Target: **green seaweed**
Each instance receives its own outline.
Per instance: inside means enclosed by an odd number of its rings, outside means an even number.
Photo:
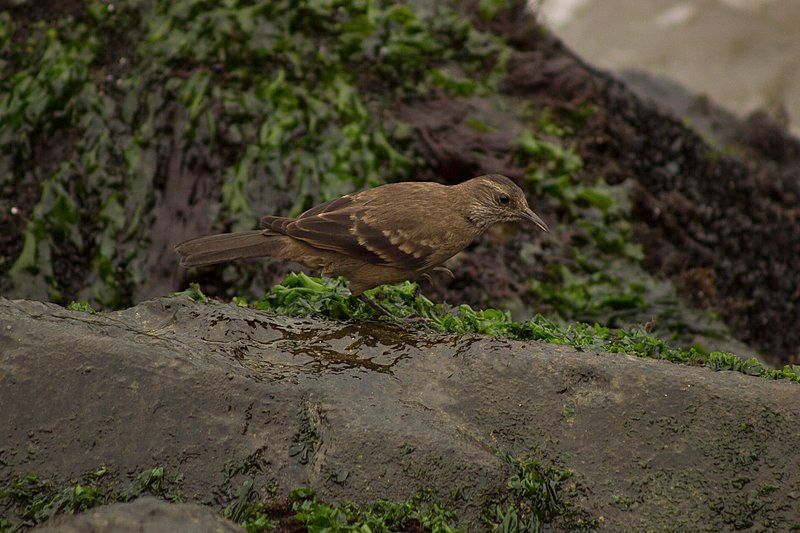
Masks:
[[[223,516],[241,525],[250,533],[269,531],[278,526],[278,520],[289,520],[294,524],[303,525],[309,531],[404,531],[418,527],[425,531],[447,533],[455,532],[455,515],[431,500],[430,495],[423,491],[408,500],[397,502],[379,499],[370,504],[361,506],[350,503],[334,505],[318,500],[312,488],[304,487],[293,490],[289,496],[291,504],[287,510],[268,508],[258,497],[252,478],[246,478],[229,503],[220,510]],[[164,467],[149,469],[129,478],[127,482],[118,480],[110,469],[102,467],[84,477],[80,483],[45,480],[35,475],[19,477],[0,490],[0,508],[13,511],[18,522],[5,518],[0,519],[0,531],[11,531],[44,523],[58,514],[74,514],[101,505],[117,502],[128,502],[146,494],[171,502],[186,501],[178,490],[182,481],[180,476],[166,477]]]
[[[184,297],[189,299],[189,300],[206,303],[209,302],[209,298],[203,293],[198,283],[192,281],[187,289],[170,293],[170,297]]]
[[[164,467],[159,466],[151,469],[145,470],[137,474],[112,497],[117,501],[130,501],[146,494],[170,501],[177,502],[184,502],[185,498],[178,488],[182,479],[179,474],[171,477],[166,477]]]
[[[293,501],[292,508],[295,518],[311,532],[332,531],[377,531],[384,532],[413,530],[417,528],[434,533],[454,533],[459,530],[455,527],[455,515],[437,504],[428,502],[425,494],[419,493],[410,499],[399,503],[386,500],[378,500],[369,505],[362,506],[346,503],[338,507],[319,501],[311,488],[301,488],[293,491],[290,497]]]
[[[233,521],[242,525],[249,533],[253,533],[263,531],[268,531],[277,527],[277,522],[266,515],[264,504],[258,501],[254,501],[257,495],[254,489],[254,482],[252,478],[247,478],[236,492],[233,500],[223,511],[222,515]]]
[[[6,517],[5,524],[0,520],[0,530],[15,530],[21,527],[30,527],[42,523],[59,514],[75,514],[97,506],[115,502],[130,501],[145,494],[169,501],[178,502],[186,500],[178,490],[181,480],[180,476],[166,477],[163,466],[143,471],[126,479],[121,479],[108,467],[100,467],[85,475],[80,481],[63,481],[55,479],[45,479],[33,474],[17,477],[0,490],[0,508],[12,512],[17,520],[16,524]]]
[[[151,235],[161,196],[170,181],[189,174],[219,197],[219,208],[208,214],[217,225],[230,229],[253,228],[262,212],[293,215],[314,204],[359,189],[410,177],[415,163],[409,137],[398,124],[386,123],[375,110],[406,98],[419,97],[441,90],[462,96],[496,91],[510,53],[500,39],[478,29],[444,2],[424,10],[386,1],[314,0],[256,3],[246,0],[219,3],[206,0],[122,0],[113,4],[91,0],[76,15],[28,24],[0,12],[0,176],[0,187],[6,193],[22,184],[40,192],[26,227],[19,256],[0,259],[0,273],[14,295],[60,302],[81,298],[100,308],[117,308],[132,304],[134,292],[147,276]],[[245,267],[230,266],[231,294],[245,290],[252,281]]]
[[[95,309],[92,308],[87,301],[83,300],[81,301],[73,301],[69,303],[66,307],[66,309],[70,310],[83,312],[87,313],[92,314],[96,313]]]
[[[478,12],[483,20],[491,20],[495,18],[499,12],[514,7],[515,2],[508,0],[479,0],[478,5]]]
[[[15,506],[18,510],[17,516],[23,524],[31,525],[43,522],[60,513],[73,514],[104,503],[105,499],[97,488],[89,485],[75,484],[60,488],[50,480],[43,480],[33,474],[24,477],[18,478],[0,491],[0,501],[9,506]]]
[[[644,254],[642,247],[633,242],[628,181],[611,186],[600,180],[589,183],[581,182],[583,162],[575,150],[562,139],[554,139],[524,131],[519,140],[518,158],[527,163],[526,180],[542,198],[560,214],[564,224],[558,228],[559,239],[551,244],[564,251],[544,257],[537,251],[531,259],[541,264],[549,262],[544,275],[530,282],[530,290],[540,312],[567,322],[588,322],[610,327],[629,327],[647,323],[659,336],[690,345],[698,335],[711,339],[725,338],[728,334],[726,328],[710,314],[690,308],[681,302],[671,282],[657,279],[645,271],[641,264]],[[540,127],[550,135],[568,135],[572,129],[558,127],[544,110],[539,116]],[[567,259],[553,263],[553,256]]]
[[[572,473],[553,466],[546,466],[536,459],[521,460],[507,455],[507,459],[512,466],[512,473],[507,482],[508,495],[506,503],[495,503],[483,518],[492,531],[505,533],[526,531],[538,533],[546,530],[549,525],[557,521],[562,529],[570,531],[593,531],[598,529],[598,522],[576,508],[569,502],[565,482],[572,477]]]

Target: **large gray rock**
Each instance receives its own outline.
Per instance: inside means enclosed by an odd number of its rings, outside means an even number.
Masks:
[[[183,475],[182,492],[191,499],[206,500],[235,485],[228,466],[248,460],[256,488],[275,485],[278,498],[300,485],[313,485],[322,499],[367,502],[380,498],[405,499],[424,487],[461,516],[465,526],[478,527],[483,508],[504,489],[510,471],[501,454],[535,457],[572,471],[570,501],[612,529],[723,529],[751,524],[762,529],[800,525],[800,467],[795,457],[800,445],[800,385],[620,355],[580,352],[568,347],[467,336],[421,334],[386,325],[278,317],[226,304],[203,304],[175,298],[149,301],[124,311],[92,316],[37,302],[0,300],[0,480],[30,473],[62,479],[74,478],[103,464],[128,473],[160,465]]]
[[[195,504],[172,504],[149,497],[144,497],[129,503],[121,503],[103,506],[76,515],[60,516],[35,530],[40,533],[198,533],[235,533],[244,532],[243,528],[223,518],[211,508]]]

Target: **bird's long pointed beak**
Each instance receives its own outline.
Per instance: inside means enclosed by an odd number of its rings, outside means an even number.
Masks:
[[[546,223],[535,213],[529,208],[523,211],[522,215],[524,219],[534,223],[545,232],[549,232],[549,229]]]

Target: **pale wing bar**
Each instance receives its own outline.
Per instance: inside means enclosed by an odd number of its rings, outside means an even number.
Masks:
[[[319,249],[329,250],[353,256],[372,264],[382,265],[409,270],[420,270],[427,266],[435,248],[418,244],[413,246],[405,239],[400,239],[395,231],[389,228],[380,228],[366,221],[365,214],[369,211],[369,207],[356,203],[352,197],[343,197],[317,207],[294,220],[277,217],[263,217],[261,227],[293,237]]]

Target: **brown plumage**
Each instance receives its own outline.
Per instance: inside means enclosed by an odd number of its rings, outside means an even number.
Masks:
[[[496,222],[529,220],[547,232],[546,224],[528,207],[523,191],[507,177],[497,174],[478,177],[450,187],[432,182],[404,182],[385,185],[339,198],[314,207],[294,219],[266,215],[260,222],[263,229],[196,238],[177,245],[174,250],[181,256],[180,264],[185,267],[203,266],[239,259],[267,256],[297,262],[329,276],[341,276],[347,279],[352,293],[357,296],[369,288],[424,276],[464,248]]]

